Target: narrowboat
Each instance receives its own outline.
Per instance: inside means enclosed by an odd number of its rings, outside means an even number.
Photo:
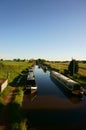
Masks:
[[[57,81],[61,83],[66,90],[69,90],[67,91],[74,95],[81,96],[85,93],[84,92],[80,84],[77,82],[59,73],[55,71],[51,71],[50,74],[53,78],[54,77]]]
[[[27,93],[28,92],[33,93],[37,91],[37,86],[34,74],[32,70],[31,70],[27,76],[27,78],[25,88],[25,92]]]

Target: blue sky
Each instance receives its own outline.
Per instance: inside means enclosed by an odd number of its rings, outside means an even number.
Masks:
[[[41,58],[49,60],[71,60],[71,58],[74,58],[78,60],[86,60],[86,0],[0,0],[0,58],[9,59],[19,58],[24,59],[29,59],[34,58],[36,59]]]

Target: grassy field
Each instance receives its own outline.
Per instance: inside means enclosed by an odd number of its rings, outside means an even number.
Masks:
[[[65,69],[68,69],[68,64],[70,63],[66,62],[65,63],[63,62],[46,62],[44,63],[48,65],[53,69],[55,69],[59,71],[60,72],[64,72]]]
[[[83,76],[86,76],[86,63],[79,63],[79,72],[78,73]]]
[[[47,64],[51,66],[53,68],[57,69],[61,72],[64,72],[65,69],[68,69],[69,62],[45,62],[45,64]],[[79,63],[79,69],[78,74],[83,75],[81,76],[86,76],[86,63]]]
[[[0,78],[7,78],[8,76],[9,82],[12,82],[14,79],[15,78],[19,75],[23,73],[20,73],[27,68],[28,68],[34,63],[29,62],[31,63],[24,61],[25,62],[18,61],[20,62],[14,61],[0,61]]]

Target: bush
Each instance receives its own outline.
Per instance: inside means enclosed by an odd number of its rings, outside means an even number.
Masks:
[[[68,67],[69,72],[72,76],[77,73],[79,68],[78,63],[77,61],[73,59],[70,63]]]

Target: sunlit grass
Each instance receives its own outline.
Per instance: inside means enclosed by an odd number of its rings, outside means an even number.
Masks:
[[[64,63],[60,62],[61,63],[57,62],[58,63],[54,62],[44,62],[47,64],[51,66],[51,68],[54,68],[60,71],[61,72],[62,72],[66,69],[68,69],[68,65],[69,63],[68,62]]]
[[[83,69],[79,68],[78,74],[84,76],[86,76],[86,69]]]
[[[44,62],[49,65],[53,68],[57,69],[61,72],[62,72],[66,69],[68,69],[69,62],[64,62],[66,63],[62,62],[57,63],[53,62]],[[86,63],[79,63],[79,69],[78,74],[85,76],[86,76]]]
[[[0,78],[8,78],[10,83],[11,82],[12,82],[14,78],[15,78],[19,75],[20,75],[22,71],[28,67],[30,67],[32,64],[33,63],[23,62],[19,61],[21,62],[11,61],[0,61]]]
[[[86,63],[79,63],[79,67],[85,69],[86,69]]]
[[[3,97],[8,94],[11,89],[11,86],[7,86],[3,91],[4,92],[0,92],[0,97]]]

